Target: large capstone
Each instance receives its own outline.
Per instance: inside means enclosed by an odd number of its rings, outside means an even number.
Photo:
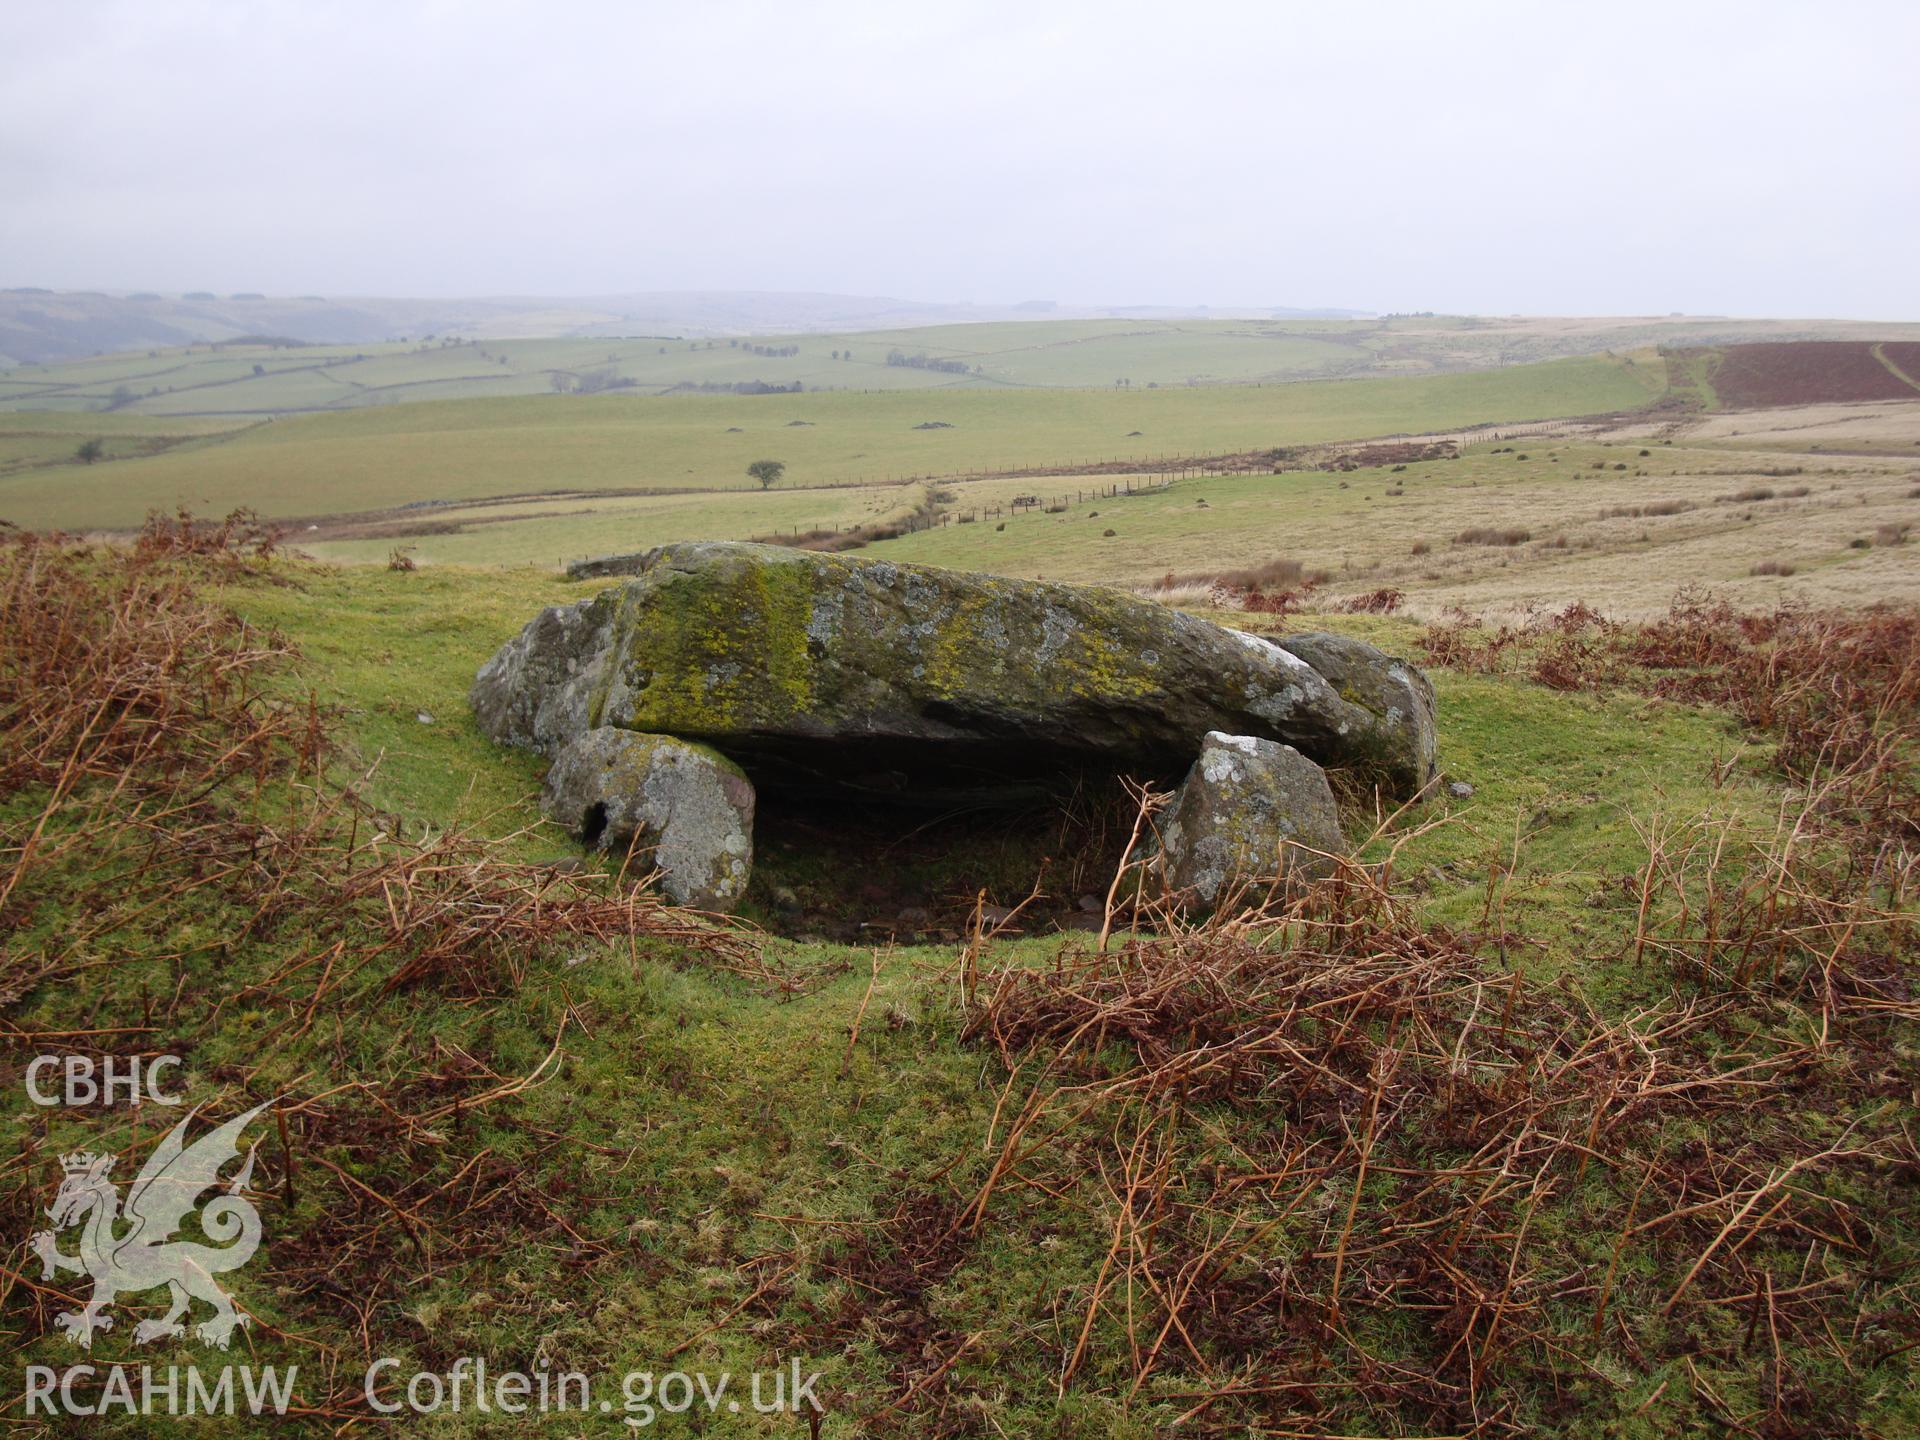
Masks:
[[[1395,796],[1415,794],[1433,774],[1432,728],[1409,724],[1395,690],[1351,682],[1344,694],[1309,661],[1271,642],[1113,590],[1014,579],[752,544],[690,542],[596,565],[596,573],[632,572],[589,601],[544,612],[481,669],[471,696],[482,729],[498,741],[554,753],[588,730],[602,727],[691,738],[713,744],[760,777],[945,772],[984,778],[1057,772],[1066,764],[1176,776],[1213,730],[1290,744],[1324,766],[1351,768]],[[1386,674],[1398,662],[1362,645],[1341,660],[1352,671],[1370,663]]]
[[[712,911],[730,911],[745,893],[751,870],[755,791],[739,767],[708,748],[671,737],[603,727],[587,731],[558,750],[542,793],[542,811],[584,843],[619,857],[641,850],[650,852],[639,864],[659,872],[659,889],[674,903]]]
[[[1270,885],[1320,877],[1328,872],[1345,848],[1333,796],[1324,771],[1291,746],[1263,738],[1215,732],[1206,736],[1197,759],[1159,822],[1161,876],[1170,892],[1190,910],[1212,910],[1235,893],[1257,899]]]

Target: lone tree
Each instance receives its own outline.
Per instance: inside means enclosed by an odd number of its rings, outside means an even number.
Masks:
[[[769,489],[781,479],[786,468],[785,463],[777,460],[763,459],[751,463],[747,468],[747,475],[757,481],[763,490]]]
[[[105,449],[103,441],[97,438],[89,438],[80,444],[75,453],[75,458],[83,463],[92,464],[104,457]]]

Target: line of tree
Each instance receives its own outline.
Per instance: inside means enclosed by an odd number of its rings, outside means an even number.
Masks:
[[[936,358],[923,353],[909,355],[896,348],[887,353],[886,362],[887,366],[904,367],[956,374],[966,374],[978,367],[970,367],[962,360]]]
[[[633,387],[636,383],[633,379],[622,375],[614,368],[605,367],[584,372],[553,371],[550,375],[550,386],[557,393],[592,394]]]
[[[672,391],[681,392],[751,395],[801,393],[805,388],[801,382],[796,381],[786,384],[776,384],[756,380],[743,382],[680,382],[671,387]]]

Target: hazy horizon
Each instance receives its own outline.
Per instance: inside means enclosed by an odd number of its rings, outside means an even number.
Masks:
[[[874,4],[721,7],[469,5],[29,4],[17,7],[0,70],[0,283],[66,290],[416,298],[556,298],[722,291],[884,297],[934,304],[1341,309],[1488,315],[1920,318],[1920,282],[1907,255],[1920,204],[1905,68],[1920,44],[1920,9],[1866,0],[1810,11],[1788,4],[1613,7],[1606,21],[1503,2],[1325,11],[1276,5],[975,5],[923,13]]]
[[[124,285],[52,286],[37,284],[30,278],[0,284],[0,293],[108,296],[123,299],[152,295],[173,302],[198,293],[225,304],[255,299],[278,302],[306,300],[334,302],[467,302],[488,304],[588,302],[645,298],[671,299],[700,296],[837,299],[896,302],[905,306],[999,312],[1042,303],[1054,309],[1032,311],[1027,319],[1063,318],[1055,312],[1114,312],[1113,319],[1132,311],[1207,312],[1222,320],[1291,310],[1310,318],[1339,315],[1360,319],[1430,315],[1436,318],[1610,320],[1615,319],[1760,320],[1910,323],[1901,318],[1877,315],[1673,310],[1547,311],[1450,310],[1431,307],[1399,311],[1360,305],[1282,301],[1270,303],[1196,302],[1001,296],[976,297],[859,293],[848,290],[779,290],[750,287],[710,287],[670,290],[567,292],[417,293],[339,291],[265,292],[231,291],[217,283],[183,291]],[[928,324],[965,323],[935,319]]]

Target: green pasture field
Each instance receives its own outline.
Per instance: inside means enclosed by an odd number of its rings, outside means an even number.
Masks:
[[[176,420],[124,414],[100,415],[51,412],[26,412],[0,415],[0,476],[47,467],[86,468],[75,456],[80,445],[89,440],[98,440],[104,449],[98,464],[151,455],[178,446],[197,443],[209,436],[225,433],[234,428],[231,420]]]
[[[786,461],[785,487],[883,482],[913,476],[1218,452],[1630,409],[1662,393],[1663,369],[1655,359],[1592,356],[1508,369],[1371,380],[1167,389],[997,390],[736,396],[538,396],[386,406],[278,419],[192,451],[98,466],[39,470],[0,480],[0,517],[28,526],[126,528],[156,507],[219,513],[244,504],[274,518],[340,515],[416,502],[589,489],[751,489],[744,468],[759,457]]]
[[[459,526],[455,533],[395,533],[391,525],[376,527],[378,534],[306,541],[298,532],[288,539],[317,558],[348,563],[385,562],[399,546],[419,565],[449,564],[559,568],[574,559],[640,550],[675,541],[718,538],[747,539],[819,528],[849,529],[902,516],[916,508],[928,490],[924,482],[895,485],[765,493],[734,491],[661,496],[581,498],[551,497],[508,505],[434,508],[413,524]]]
[[[1392,316],[1361,318],[1044,319],[935,325],[876,331],[735,336],[567,334],[570,328],[605,320],[557,306],[550,314],[524,316],[525,327],[544,327],[548,338],[424,335],[353,345],[222,342],[0,370],[0,409],[109,410],[148,414],[258,417],[376,405],[602,390],[610,380],[631,396],[749,384],[822,390],[951,392],[985,388],[1166,388],[1497,369],[1583,355],[1622,355],[1674,345],[1685,357],[1675,393],[1693,408],[1713,409],[1711,347],[1743,340],[1827,338],[1912,339],[1920,327],[1692,317],[1538,317]],[[954,371],[886,363],[894,353],[956,364]]]

